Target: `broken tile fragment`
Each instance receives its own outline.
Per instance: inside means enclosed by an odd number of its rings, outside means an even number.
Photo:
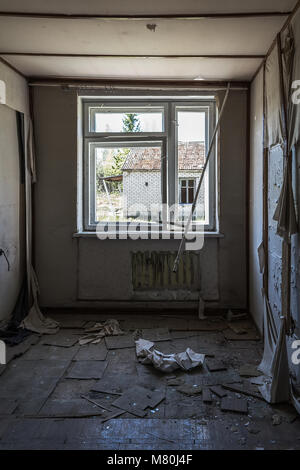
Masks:
[[[211,386],[210,389],[214,394],[221,398],[225,397],[226,395],[227,397],[227,392],[220,386]]]
[[[202,394],[203,398],[203,402],[206,403],[212,403],[213,399],[212,398],[211,390],[210,392],[209,388],[204,388]]]
[[[244,364],[239,368],[239,372],[240,376],[245,377],[257,377],[261,376],[261,372],[258,371],[256,366],[249,364]]]
[[[282,416],[281,416],[277,414],[272,416],[272,424],[273,426],[277,426],[282,424]]]
[[[239,413],[244,414],[248,414],[248,402],[245,400],[231,397],[229,398],[225,397],[227,398],[222,398],[221,405],[221,410],[223,411],[227,411]]]
[[[264,401],[264,399],[261,394],[251,389],[251,386],[247,384],[240,384],[240,385],[235,383],[229,384],[231,383],[225,383],[227,384],[223,384],[223,387],[228,390],[238,393],[244,394],[245,395],[254,397]]]
[[[125,392],[118,398],[113,402],[113,406],[120,408],[131,413],[140,417],[144,417],[146,414],[146,408],[153,408],[157,406],[165,397],[165,393],[159,390],[153,391],[139,386],[137,386],[130,389]]]
[[[174,378],[176,379],[171,379],[167,380],[167,385],[170,386],[179,386],[184,384],[184,380],[180,378]]]
[[[202,393],[202,387],[199,385],[185,384],[178,387],[177,390],[179,392],[186,395],[191,396],[197,395]]]
[[[230,328],[224,331],[223,332],[223,333],[225,337],[228,341],[258,341],[261,339],[260,338],[258,334],[254,328],[250,329],[244,334],[237,334]]]
[[[210,372],[224,371],[228,369],[227,368],[222,361],[212,360],[213,359],[208,359],[207,361],[206,359],[206,364]]]

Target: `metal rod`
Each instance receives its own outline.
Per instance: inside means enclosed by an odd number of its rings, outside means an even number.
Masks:
[[[138,58],[148,58],[150,59],[161,58],[168,59],[195,58],[228,59],[264,59],[266,54],[150,54],[115,54],[83,53],[45,52],[32,52],[4,51],[0,51],[0,56],[32,57],[36,57],[77,58],[129,58],[133,59]]]
[[[218,120],[213,133],[209,149],[207,154],[205,163],[200,179],[194,199],[191,210],[185,229],[185,231],[180,244],[173,268],[173,272],[177,272],[178,267],[180,259],[183,249],[184,245],[189,229],[196,206],[198,198],[201,188],[207,166],[208,166],[209,161],[213,148],[216,135],[220,126],[221,120],[225,107],[228,97],[230,89],[230,83],[228,83],[226,94],[224,99]]]
[[[153,14],[149,13],[143,14],[83,14],[52,13],[40,12],[29,12],[7,11],[0,11],[0,17],[6,17],[33,18],[77,20],[83,19],[108,20],[118,20],[122,21],[127,20],[149,20],[153,19],[164,20],[191,20],[214,19],[222,18],[223,19],[247,18],[287,16],[292,13],[289,11],[278,11],[246,12],[220,13],[194,13],[188,14],[184,13],[178,14]]]
[[[82,398],[97,406],[106,411],[110,412],[113,411],[109,409],[95,401],[84,395],[81,395],[81,399]]]
[[[82,88],[86,89],[103,88],[107,89],[110,88],[118,87],[123,89],[127,87],[134,88],[139,88],[152,89],[187,89],[200,90],[218,91],[227,89],[228,80],[219,81],[209,80],[200,81],[194,80],[180,80],[142,79],[138,80],[132,79],[109,79],[105,78],[96,79],[88,77],[75,78],[62,76],[63,77],[36,77],[29,77],[29,86],[63,86],[66,88]],[[249,82],[245,81],[233,81],[231,84],[231,91],[238,90],[244,90],[249,88]]]

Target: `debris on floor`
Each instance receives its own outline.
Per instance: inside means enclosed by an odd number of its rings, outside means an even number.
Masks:
[[[212,403],[213,400],[211,392],[209,388],[204,388],[202,392],[202,398],[204,403]]]
[[[132,414],[136,415],[140,417],[144,417],[147,413],[146,408],[154,409],[161,401],[165,399],[165,392],[158,390],[152,391],[140,386],[136,386],[131,388],[122,394],[122,396],[118,398],[113,402],[113,406],[120,408]]]
[[[98,407],[106,411],[110,412],[111,410],[98,402],[95,401],[84,395],[81,395],[81,399],[82,398],[88,401]]]
[[[237,335],[242,335],[247,334],[247,330],[246,328],[238,327],[233,324],[229,324],[230,329]]]
[[[231,328],[226,329],[228,330],[223,331],[223,333],[225,337],[228,341],[257,341],[261,340],[257,332],[253,326],[250,330],[250,327],[246,332],[242,334],[238,334],[234,332]]]
[[[71,419],[72,427],[82,417],[81,423],[92,421],[101,424],[108,422],[107,428],[113,427],[119,418],[130,423],[155,420],[158,424],[170,419],[196,419],[199,426],[211,426],[213,419],[220,426],[224,423],[226,429],[237,429],[228,433],[238,445],[253,448],[264,445],[268,446],[277,433],[283,434],[287,426],[299,427],[298,416],[290,405],[271,407],[266,403],[258,388],[266,379],[257,372],[259,344],[246,341],[232,344],[228,342],[220,343],[219,339],[223,334],[224,326],[235,334],[225,321],[219,318],[208,318],[201,321],[188,317],[177,323],[174,336],[171,323],[168,329],[161,316],[153,319],[152,324],[148,316],[144,327],[141,317],[137,335],[126,327],[129,320],[122,321],[121,334],[98,337],[95,344],[91,341],[80,347],[77,340],[85,334],[91,336],[96,325],[96,335],[104,333],[98,327],[107,323],[101,318],[101,323],[96,318],[92,324],[78,318],[67,322],[57,334],[50,336],[31,335],[20,345],[7,348],[18,352],[22,355],[17,361],[9,364],[0,378],[1,382],[0,395],[3,404],[0,408],[0,415],[19,420],[37,418],[41,421]],[[253,331],[249,319],[234,321],[234,327]],[[254,442],[258,434],[260,441]],[[154,338],[156,342],[145,339]],[[201,351],[200,355],[193,351]],[[190,329],[193,324],[195,331]]]
[[[247,319],[248,317],[247,313],[237,314],[233,313],[230,309],[227,313],[226,318],[228,322],[230,322],[234,321]]]
[[[184,380],[181,378],[170,378],[168,379],[167,377],[167,384],[168,386],[172,386],[176,387],[184,384]]]
[[[276,414],[272,416],[272,424],[273,426],[277,426],[282,424],[282,416],[281,416],[277,414]]]
[[[257,377],[261,376],[261,372],[258,371],[256,366],[249,364],[243,364],[239,369],[239,371],[238,371],[241,377]]]
[[[252,397],[257,398],[264,401],[264,399],[260,393],[256,391],[252,388],[251,387],[249,383],[248,384],[244,383],[240,384],[231,384],[227,383],[222,385],[223,387],[224,388],[230,391]]]
[[[265,376],[260,375],[257,377],[251,378],[250,382],[252,385],[256,385],[259,386],[264,385],[267,381],[268,383],[268,378]]]
[[[35,297],[33,306],[31,308],[27,316],[21,321],[20,327],[33,332],[41,334],[46,334],[50,335],[55,334],[60,330],[60,324],[56,321],[43,315],[38,305],[37,298],[36,296],[38,291],[37,282],[36,278],[35,273],[31,273],[34,277],[35,287],[33,290],[34,297]]]
[[[177,388],[177,391],[185,395],[190,396],[194,396],[202,393],[202,388],[200,385],[192,384],[187,384],[185,383]]]
[[[247,400],[231,397],[224,397],[226,398],[222,398],[221,405],[221,410],[223,411],[227,411],[244,414],[248,414],[248,404]]]
[[[109,319],[104,322],[97,323],[93,326],[85,329],[85,335],[79,339],[79,344],[84,345],[90,343],[96,344],[100,342],[103,337],[110,336],[117,336],[125,334],[121,329],[117,320],[113,319]]]
[[[153,349],[154,343],[143,339],[139,339],[136,343],[136,351],[137,357],[141,359],[141,364],[150,364],[152,363],[155,368],[163,372],[168,373],[180,368],[185,371],[189,371],[192,369],[203,365],[205,357],[205,355],[196,353],[191,349],[187,348],[185,352],[178,353],[172,354],[164,354],[157,350]]]
[[[220,386],[211,386],[210,389],[214,394],[221,398],[225,397],[226,395],[227,397],[227,392]]]
[[[206,364],[210,372],[214,372],[225,371],[227,370],[227,368],[223,362],[221,361],[211,359],[207,359],[206,362]]]

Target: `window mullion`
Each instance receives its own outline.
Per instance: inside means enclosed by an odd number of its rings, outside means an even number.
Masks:
[[[176,195],[178,192],[178,188],[176,189],[177,180],[176,157],[176,120],[175,111],[176,109],[173,103],[169,103],[168,108],[168,121],[167,125],[168,137],[168,194],[168,200],[169,208],[175,205],[176,201]],[[175,222],[172,219],[171,222]]]

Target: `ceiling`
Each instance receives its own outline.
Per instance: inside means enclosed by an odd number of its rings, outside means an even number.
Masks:
[[[221,0],[188,0],[184,2],[171,0],[153,0],[147,3],[136,0],[85,0],[53,0],[47,3],[36,0],[0,0],[0,56],[27,76],[34,77],[113,78],[129,79],[236,80],[251,80],[272,42],[296,4],[298,0],[229,0],[225,2]],[[171,15],[180,17],[159,17],[159,15]],[[198,15],[196,17],[182,18],[189,15]],[[115,19],[106,15],[119,15]],[[63,15],[76,15],[68,18]],[[99,15],[92,18],[87,15]],[[9,16],[2,14],[9,11]]]

